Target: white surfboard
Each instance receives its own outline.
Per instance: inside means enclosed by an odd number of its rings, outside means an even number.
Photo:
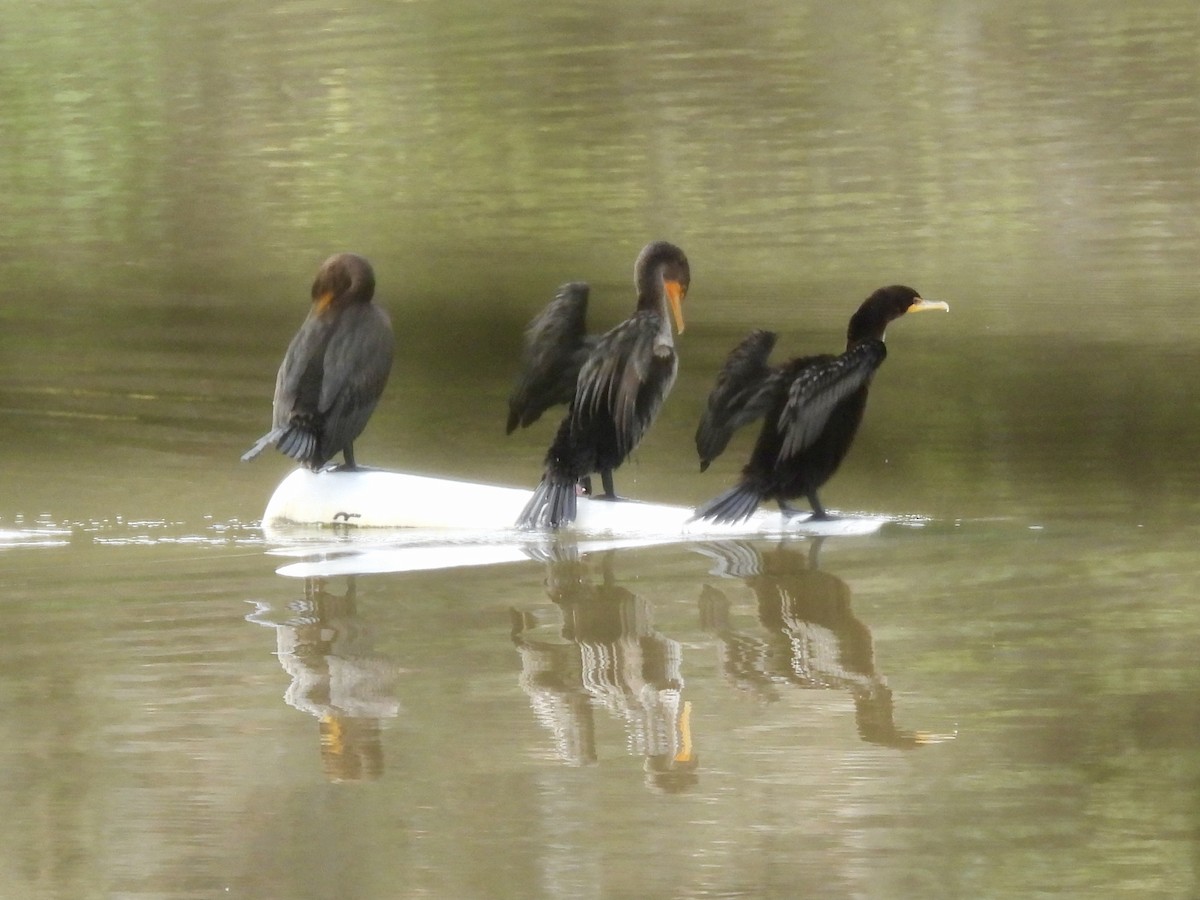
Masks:
[[[348,472],[332,470],[317,472],[297,468],[275,489],[262,518],[267,532],[291,525],[314,526],[350,525],[365,528],[404,529],[459,532],[479,538],[509,531],[509,539],[537,533],[515,529],[514,523],[531,496],[530,490],[382,470],[364,469]],[[612,501],[579,497],[576,521],[563,531],[584,535],[669,538],[800,534],[818,536],[872,534],[890,519],[877,516],[857,516],[810,523],[805,515],[785,517],[776,509],[761,509],[742,523],[727,525],[692,519],[694,508],[626,500]]]

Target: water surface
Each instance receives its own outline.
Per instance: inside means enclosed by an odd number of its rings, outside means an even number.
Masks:
[[[1193,896],[1198,854],[1197,499],[1194,276],[1200,207],[1199,19],[1192,5],[919,4],[860,13],[814,5],[349,4],[293,3],[242,8],[225,4],[1,7],[5,301],[0,307],[0,567],[4,574],[3,741],[0,894],[25,897]],[[896,518],[875,537],[675,544],[580,554],[569,539],[507,564],[307,579],[278,574],[291,561],[257,524],[286,460],[236,461],[267,423],[275,366],[303,314],[312,273],[328,253],[351,248],[372,258],[403,352],[358,456],[389,468],[532,486],[554,422],[503,438],[504,404],[524,323],[565,279],[589,279],[597,329],[627,314],[636,250],[659,236],[686,248],[694,271],[679,381],[656,427],[616,481],[629,496],[694,505],[734,479],[753,438],[743,434],[706,474],[696,472],[690,437],[720,359],[750,326],[778,329],[781,355],[837,350],[855,304],[880,284],[908,282],[953,311],[896,322],[857,446],[822,496],[831,509]],[[353,531],[317,537],[357,547]]]

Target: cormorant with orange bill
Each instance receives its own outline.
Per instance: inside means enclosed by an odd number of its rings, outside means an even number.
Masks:
[[[578,483],[595,471],[601,475],[605,499],[617,499],[611,473],[628,457],[652,424],[674,383],[678,365],[672,328],[683,331],[682,303],[690,282],[689,263],[681,248],[660,240],[643,248],[635,263],[636,309],[630,317],[596,339],[585,336],[587,285],[569,283],[527,328],[523,370],[510,397],[509,432],[518,424],[527,425],[557,401],[570,405],[546,456],[543,478],[517,521],[518,527],[558,527],[572,522],[576,515],[576,491]]]
[[[269,445],[316,472],[340,452],[345,460],[342,469],[356,469],[352,442],[362,433],[379,399],[390,372],[394,348],[394,334],[387,313],[372,301],[376,280],[370,263],[359,255],[344,253],[330,257],[320,268],[312,285],[312,305],[308,316],[290,344],[278,372],[273,405],[272,428],[242,457],[243,461],[255,458]]]
[[[906,313],[934,309],[949,310],[947,303],[923,300],[913,288],[897,285],[879,289],[864,301],[849,322],[846,351],[842,354],[801,357],[774,368],[766,363],[776,338],[772,332],[753,331],[730,354],[715,384],[695,437],[702,470],[724,450],[734,430],[759,418],[765,419],[755,446],[738,484],[698,508],[694,518],[734,524],[749,517],[763,500],[775,500],[785,514],[797,513],[786,501],[803,495],[811,506],[814,521],[829,518],[818,497],[818,489],[834,474],[849,449],[862,420],[871,380],[887,354],[883,335],[888,324]]]

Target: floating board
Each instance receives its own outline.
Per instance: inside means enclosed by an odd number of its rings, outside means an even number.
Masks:
[[[381,470],[310,472],[299,468],[286,477],[270,499],[262,521],[266,538],[275,545],[270,554],[290,559],[276,571],[281,575],[301,578],[421,571],[555,559],[560,552],[584,553],[686,541],[713,541],[793,535],[815,537],[875,534],[885,523],[902,520],[878,516],[854,516],[811,522],[804,516],[784,517],[778,510],[764,509],[734,526],[693,520],[693,508],[625,500],[613,502],[579,497],[576,522],[558,531],[517,529],[514,523],[532,494],[529,490]]]
[[[362,528],[409,529],[438,533],[453,532],[494,543],[505,531],[509,543],[520,537],[525,543],[534,532],[519,530],[513,525],[532,494],[529,490],[382,470],[328,471],[316,472],[297,468],[282,481],[269,501],[262,520],[269,538],[286,538],[289,526],[329,526],[350,525]],[[777,510],[763,509],[741,523],[730,525],[692,519],[693,508],[626,500],[610,501],[579,497],[576,521],[562,532],[625,538],[652,537],[659,540],[701,537],[745,537],[795,534],[816,536],[872,534],[891,519],[877,516],[838,518],[810,523],[805,516],[784,517]]]

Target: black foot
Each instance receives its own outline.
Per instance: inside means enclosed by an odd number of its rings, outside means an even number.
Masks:
[[[837,518],[831,515],[819,504],[814,504],[812,511],[808,515],[806,521],[831,521]],[[797,508],[784,501],[777,501],[782,514],[785,519],[790,519],[805,513],[805,511]]]
[[[580,479],[578,483],[583,494],[594,500],[618,501],[624,499],[615,494],[611,471],[601,471],[601,478],[603,493],[599,494],[593,493],[591,476],[586,476]]]
[[[814,491],[806,496],[812,509],[812,514],[808,521],[830,521],[835,518],[827,513]]]

